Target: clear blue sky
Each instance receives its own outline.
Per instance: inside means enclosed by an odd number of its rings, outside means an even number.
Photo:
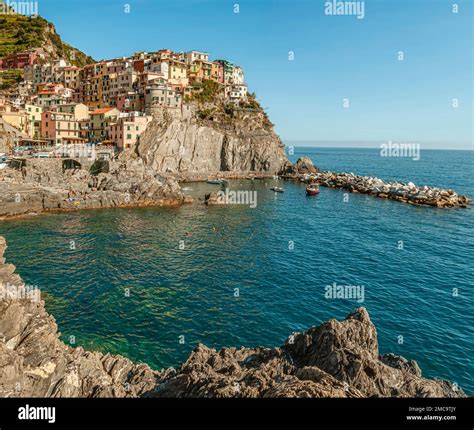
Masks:
[[[249,90],[254,91],[276,125],[276,130],[285,141],[368,141],[431,142],[434,147],[457,148],[472,148],[473,136],[473,11],[472,0],[458,0],[459,14],[452,14],[452,0],[365,0],[365,19],[358,19],[354,16],[325,16],[325,0],[65,0],[39,0],[39,14],[54,23],[63,39],[97,59],[125,56],[140,50],[148,51],[169,48],[175,50],[206,50],[214,58],[226,58],[244,67]],[[459,108],[452,109],[452,98],[459,98]],[[349,109],[343,109],[343,98],[349,98]],[[404,61],[397,61],[398,51],[404,51]],[[294,52],[294,61],[288,61],[289,50]],[[236,2],[240,7],[240,14],[233,13]],[[125,13],[126,4],[130,4],[130,13]]]

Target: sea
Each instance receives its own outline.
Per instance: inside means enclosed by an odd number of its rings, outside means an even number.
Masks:
[[[199,343],[218,349],[225,347],[279,346],[294,332],[303,331],[333,318],[343,319],[355,308],[364,305],[377,329],[380,355],[391,352],[417,361],[425,377],[447,379],[456,383],[470,395],[474,395],[474,267],[473,210],[420,207],[322,187],[319,196],[306,197],[304,184],[282,180],[231,180],[229,189],[256,197],[255,205],[204,206],[204,194],[220,186],[203,183],[184,183],[186,193],[194,196],[194,204],[176,208],[105,209],[46,215],[0,222],[0,234],[8,240],[7,259],[16,266],[26,284],[40,288],[48,311],[55,317],[63,340],[70,345],[126,356],[135,361],[145,362],[155,369],[179,366]],[[423,150],[418,161],[409,158],[381,157],[378,149],[298,147],[290,157],[293,161],[306,154],[320,169],[358,174],[453,189],[459,193],[474,197],[474,151]],[[328,292],[346,286],[350,287],[363,294],[342,296]],[[284,194],[271,191],[272,186],[284,187]]]

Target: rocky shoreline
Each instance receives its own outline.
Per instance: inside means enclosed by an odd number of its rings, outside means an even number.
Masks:
[[[301,157],[294,166],[288,165],[282,173],[282,178],[297,180],[307,183],[312,182],[316,182],[322,186],[347,191],[353,193],[359,193],[381,198],[395,200],[400,202],[423,206],[430,206],[440,208],[470,208],[469,203],[473,200],[466,196],[457,194],[455,191],[426,186],[417,186],[411,182],[405,183],[398,181],[387,182],[375,177],[357,175],[353,173],[340,173],[328,171],[319,171],[308,157]]]
[[[81,347],[73,348],[60,341],[55,319],[48,314],[37,290],[29,290],[15,271],[15,266],[4,261],[6,241],[0,236],[0,397],[275,397],[464,397],[463,391],[450,382],[423,378],[417,363],[392,354],[379,355],[377,332],[364,308],[355,309],[344,321],[331,320],[317,327],[313,327],[302,333],[293,333],[282,346],[274,348],[222,348],[219,352],[199,344],[186,361],[176,369],[170,368],[160,372],[153,370],[146,364],[137,364],[126,358],[97,352],[86,351]]]
[[[124,163],[117,161],[108,162],[107,172],[103,172],[93,175],[90,170],[92,162],[85,160],[80,167],[72,169],[64,169],[64,159],[28,159],[25,166],[20,169],[8,168],[0,171],[0,219],[28,216],[46,212],[56,212],[73,211],[81,209],[91,209],[123,207],[171,206],[189,202],[193,200],[183,194],[177,181],[171,177],[155,173],[139,161]]]

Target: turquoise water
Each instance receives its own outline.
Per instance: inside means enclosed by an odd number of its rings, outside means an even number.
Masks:
[[[326,299],[325,285],[364,285],[364,302],[378,330],[380,353],[393,352],[418,361],[425,376],[445,378],[456,382],[470,394],[474,394],[473,244],[472,225],[474,212],[470,210],[445,210],[417,207],[355,194],[344,203],[344,192],[323,188],[318,197],[305,197],[303,184],[284,182],[285,194],[270,192],[273,180],[262,181],[232,181],[231,188],[257,191],[258,203],[254,210],[244,206],[206,207],[197,198],[216,186],[204,184],[185,184],[196,198],[195,204],[175,209],[128,209],[88,211],[0,222],[0,233],[10,242],[6,257],[16,265],[25,282],[42,288],[48,309],[55,317],[66,343],[74,336],[77,345],[112,353],[119,353],[157,368],[179,365],[199,342],[218,348],[225,346],[274,346],[282,344],[292,331],[300,331],[332,318],[340,319],[360,304],[355,299]],[[420,161],[380,158],[377,150],[357,149],[300,149],[293,157],[307,154],[324,169],[348,171],[445,187],[473,196],[473,152],[457,151],[423,151]],[[399,241],[403,241],[404,250],[398,249]]]

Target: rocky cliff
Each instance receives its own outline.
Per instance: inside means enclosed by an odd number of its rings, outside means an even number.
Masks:
[[[281,348],[224,348],[218,351],[199,345],[191,354],[187,361],[177,369],[168,369],[162,372],[154,371],[145,364],[136,364],[123,357],[87,351],[80,347],[71,348],[59,340],[58,328],[53,317],[47,313],[38,291],[24,285],[14,266],[5,262],[4,253],[6,246],[5,240],[0,236],[0,396],[7,397],[134,397],[141,396],[164,397],[426,397],[463,397],[464,393],[450,382],[423,378],[416,363],[391,354],[379,356],[377,333],[365,308],[358,308],[343,321],[332,320],[304,332],[292,334]]]
[[[231,106],[215,101],[204,106],[193,103],[185,104],[182,109],[165,108],[153,110],[154,119],[140,139],[133,153],[125,155],[126,159],[136,157],[143,159],[147,165],[160,172],[177,173],[184,177],[192,173],[211,174],[218,172],[258,172],[277,173],[287,161],[283,144],[275,132],[265,113],[259,108],[244,108]]]

